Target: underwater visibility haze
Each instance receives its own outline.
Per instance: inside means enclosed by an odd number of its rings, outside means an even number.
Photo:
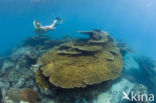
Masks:
[[[0,79],[0,103],[156,103],[154,97],[156,93],[156,54],[156,0],[0,0]],[[132,92],[136,94],[136,98],[133,98]],[[61,22],[58,26],[55,22],[57,23]],[[143,94],[146,94],[143,99]]]
[[[140,53],[154,58],[156,49],[155,47],[156,41],[155,42],[156,34],[156,16],[155,12],[156,8],[156,0],[130,0],[132,1],[124,0],[97,0],[99,1],[91,0],[81,0],[77,1],[71,0],[60,0],[62,1],[54,0],[0,0],[0,29],[1,27],[0,33],[0,37],[1,53],[7,50],[16,44],[21,40],[25,39],[25,38],[36,34],[33,34],[33,25],[32,23],[35,18],[42,23],[46,25],[52,22],[55,17],[60,17],[66,20],[65,21],[64,24],[59,27],[56,31],[52,31],[51,34],[54,38],[58,38],[63,36],[65,34],[71,34],[78,30],[90,30],[95,28],[99,28],[108,31],[112,35],[118,39],[121,39],[128,43],[128,45],[134,49],[135,51]]]

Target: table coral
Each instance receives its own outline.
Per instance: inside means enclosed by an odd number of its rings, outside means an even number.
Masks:
[[[90,85],[98,84],[108,80],[112,80],[118,77],[123,67],[123,63],[122,56],[119,49],[113,42],[109,40],[108,36],[107,35],[108,41],[103,43],[102,45],[100,44],[89,44],[89,42],[85,42],[81,43],[81,40],[77,41],[74,41],[75,44],[65,43],[67,44],[62,44],[59,46],[57,46],[43,55],[40,59],[39,62],[43,65],[41,65],[40,69],[45,77],[49,78],[50,83],[55,86],[57,87],[66,88],[76,88],[74,87],[80,88],[80,87],[84,88]],[[70,55],[61,55],[58,52],[66,50],[70,50],[71,49],[77,51],[83,52],[85,51],[86,52],[76,56]],[[62,48],[62,46],[66,46],[68,48]],[[90,51],[92,51],[91,55]],[[78,45],[81,44],[83,45]]]

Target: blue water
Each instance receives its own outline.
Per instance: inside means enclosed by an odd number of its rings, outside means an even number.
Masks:
[[[62,37],[66,34],[75,34],[75,36],[84,36],[75,32],[78,30],[91,30],[95,28],[99,28],[108,31],[111,35],[117,39],[120,39],[126,42],[137,54],[151,57],[156,60],[155,50],[156,52],[156,11],[156,0],[0,0],[0,54],[2,55],[8,50],[20,43],[20,41],[25,39],[28,37],[37,35],[32,31],[34,30],[32,21],[35,19],[46,25],[51,23],[55,17],[61,17],[66,21],[62,25],[58,26],[56,30],[48,33],[53,38],[58,39]]]

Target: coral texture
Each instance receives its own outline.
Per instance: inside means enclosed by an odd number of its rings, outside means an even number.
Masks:
[[[35,103],[39,100],[39,96],[37,92],[33,91],[32,89],[26,88],[27,89],[19,90],[13,90],[8,93],[8,95],[9,99],[15,102],[19,102],[22,101],[31,103]]]
[[[63,44],[59,46],[57,46],[42,56],[39,61],[42,64],[40,68],[44,76],[49,78],[50,83],[57,87],[65,88],[86,87],[87,87],[87,85],[99,84],[100,83],[108,80],[112,80],[118,77],[123,67],[123,63],[122,56],[118,47],[110,40],[109,41],[108,35],[105,36],[107,37],[104,37],[108,39],[108,42],[103,43],[103,45],[95,44],[91,44],[90,45],[88,41],[81,43],[81,41],[80,40],[76,41],[76,39],[72,45],[65,46],[66,45],[70,43],[68,43],[64,44],[64,49],[63,47],[62,49]],[[57,52],[60,51],[78,51],[83,53],[81,54],[76,56],[70,55],[59,55],[61,54]]]

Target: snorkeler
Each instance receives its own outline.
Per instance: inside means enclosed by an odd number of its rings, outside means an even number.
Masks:
[[[62,19],[57,17],[53,22],[51,25],[45,26],[41,25],[39,21],[38,23],[35,19],[33,23],[35,28],[35,32],[36,32],[41,35],[43,33],[47,32],[51,30],[55,30],[57,28],[55,26],[63,23],[64,20]],[[60,21],[59,22],[59,23],[56,22]]]

